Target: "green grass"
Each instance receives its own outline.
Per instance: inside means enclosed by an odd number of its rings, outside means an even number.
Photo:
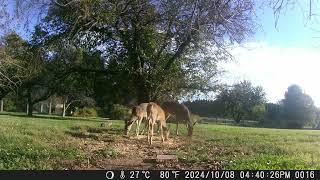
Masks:
[[[106,121],[102,119],[65,118],[50,116],[36,116],[31,118],[18,114],[11,114],[9,115],[0,115],[0,169],[61,169],[59,162],[63,160],[81,160],[84,154],[77,146],[79,140],[68,134],[74,128],[78,126],[83,127],[98,127],[101,123]]]
[[[121,152],[118,151],[118,150],[108,147],[105,148],[100,150],[95,151],[97,152],[96,153],[100,154],[104,157],[106,158],[110,157],[112,158],[121,157]]]
[[[194,154],[199,154],[195,156],[200,160],[203,157],[207,157],[206,161],[220,160],[224,169],[320,169],[320,153],[319,149],[320,145],[320,131],[310,130],[296,130],[280,129],[254,128],[218,125],[199,125],[195,130],[196,135],[193,141],[189,143],[189,147]],[[191,157],[192,161],[196,157]],[[200,146],[202,149],[198,150]],[[210,153],[213,149],[214,151]]]
[[[320,169],[320,131],[312,130],[295,130],[242,127],[212,124],[197,124],[194,129],[194,135],[191,140],[186,138],[186,129],[183,125],[179,126],[181,136],[178,140],[183,142],[182,146],[174,149],[170,149],[170,153],[178,155],[179,161],[190,165],[213,164],[218,164],[219,168],[226,169]],[[98,142],[101,141],[113,143],[122,138],[123,130],[123,121],[112,120],[108,120],[100,118],[63,118],[52,116],[36,116],[31,118],[18,114],[2,114],[0,117],[0,169],[63,169],[62,162],[67,161],[75,162],[84,160],[86,152],[78,146],[83,137],[91,139]],[[124,158],[121,152],[111,147],[106,147],[93,152],[105,158]],[[171,133],[169,138],[175,138],[175,124],[170,124]],[[112,128],[104,127],[100,127],[101,123],[105,123],[112,122]]]

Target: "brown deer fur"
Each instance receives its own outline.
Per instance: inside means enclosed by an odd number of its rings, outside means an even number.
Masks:
[[[186,123],[186,124],[188,131],[188,136],[192,136],[194,123],[193,122],[191,118],[189,109],[184,105],[177,102],[163,102],[161,105],[161,106],[165,112],[171,115],[174,115],[176,120],[176,135],[178,135],[178,126],[179,122],[182,123]]]
[[[125,131],[126,135],[128,135],[132,126],[135,121],[136,123],[136,136],[138,136],[140,132],[139,133],[141,123],[144,119],[147,126],[147,109],[148,103],[141,103],[141,104],[132,108],[132,111],[130,119],[126,122]]]
[[[169,130],[167,127],[166,122],[166,118],[164,110],[158,105],[156,103],[152,102],[150,102],[147,107],[148,125],[148,140],[149,144],[152,144],[153,133],[154,125],[157,123],[155,122],[159,122],[160,126],[160,130],[162,141],[163,142],[168,139],[169,134]],[[163,134],[165,130],[165,137],[166,135],[165,139]]]

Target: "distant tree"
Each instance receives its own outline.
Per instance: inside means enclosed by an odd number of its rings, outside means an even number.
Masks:
[[[280,120],[282,115],[282,107],[279,103],[277,104],[271,103],[267,103],[266,106],[266,110],[265,119],[272,120]]]
[[[265,97],[265,93],[262,87],[254,87],[251,83],[247,81],[243,81],[230,87],[226,87],[222,89],[216,98],[220,105],[223,109],[225,116],[228,116],[232,118],[238,123],[239,123],[242,118],[246,116],[251,116],[249,115],[253,113],[262,113],[263,110],[259,109],[259,106],[263,106],[266,100]]]
[[[253,106],[251,111],[249,115],[249,119],[255,120],[258,121],[262,120],[265,116],[266,112],[266,108],[265,104],[261,104]]]
[[[93,98],[92,99],[93,94],[93,90],[92,86],[91,79],[84,75],[77,73],[73,73],[67,77],[57,85],[57,91],[56,91],[58,96],[62,97],[62,102],[63,106],[62,115],[64,117],[66,116],[66,112],[72,107],[78,106],[94,106],[95,102]]]
[[[190,109],[188,110],[194,114],[196,114],[201,116],[210,117],[218,117],[222,115],[221,109],[217,101],[207,100],[196,100],[192,101],[187,101],[183,103]]]
[[[311,97],[303,92],[301,88],[297,85],[290,85],[285,93],[285,97],[282,101],[283,105],[283,118],[284,118],[286,122],[286,126],[292,128],[300,128],[304,127],[307,123],[310,123],[315,120],[316,116],[316,109],[314,105],[314,103]]]

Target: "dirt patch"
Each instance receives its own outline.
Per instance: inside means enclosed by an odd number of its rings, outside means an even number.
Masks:
[[[63,162],[62,165],[68,164],[65,169],[143,169],[147,170],[164,169],[221,169],[221,162],[209,162],[191,163],[182,158],[175,162],[169,161],[157,162],[156,159],[157,155],[169,155],[176,151],[183,151],[186,147],[188,142],[186,137],[176,136],[171,137],[166,141],[163,144],[159,135],[154,136],[154,142],[151,146],[147,142],[147,138],[145,135],[135,136],[120,136],[116,129],[109,133],[107,130],[97,130],[93,131],[90,128],[90,132],[81,132],[86,134],[86,136],[75,136],[75,133],[66,133],[77,139],[79,148],[84,154],[85,158],[80,162],[74,162],[72,166],[70,162]],[[221,153],[214,149],[213,153]]]

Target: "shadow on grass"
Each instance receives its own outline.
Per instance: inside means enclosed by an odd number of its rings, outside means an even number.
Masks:
[[[91,122],[108,122],[109,118],[90,117],[84,118],[86,117],[65,117],[50,115],[39,114],[35,114],[32,116],[27,116],[26,114],[20,113],[2,112],[0,115],[6,115],[15,117],[32,118],[44,119],[57,120],[61,121],[68,120],[86,121]],[[120,119],[119,121],[121,121]]]
[[[69,135],[76,138],[87,139],[91,139],[99,141],[109,142],[112,143],[110,142],[115,142],[117,136],[113,136],[112,134],[108,134],[108,133],[101,135],[103,134],[91,133],[85,132],[69,131],[65,131],[65,134]]]
[[[96,140],[99,140],[107,142],[114,142],[116,137],[123,135],[123,129],[113,128],[95,127],[91,127],[87,125],[80,125],[82,126],[77,125],[69,128],[70,130],[65,131],[66,134],[77,138],[88,138]]]
[[[72,136],[72,137],[83,138],[89,138],[93,139],[98,140],[99,138],[97,135],[83,132],[66,131],[65,131],[65,133]]]

